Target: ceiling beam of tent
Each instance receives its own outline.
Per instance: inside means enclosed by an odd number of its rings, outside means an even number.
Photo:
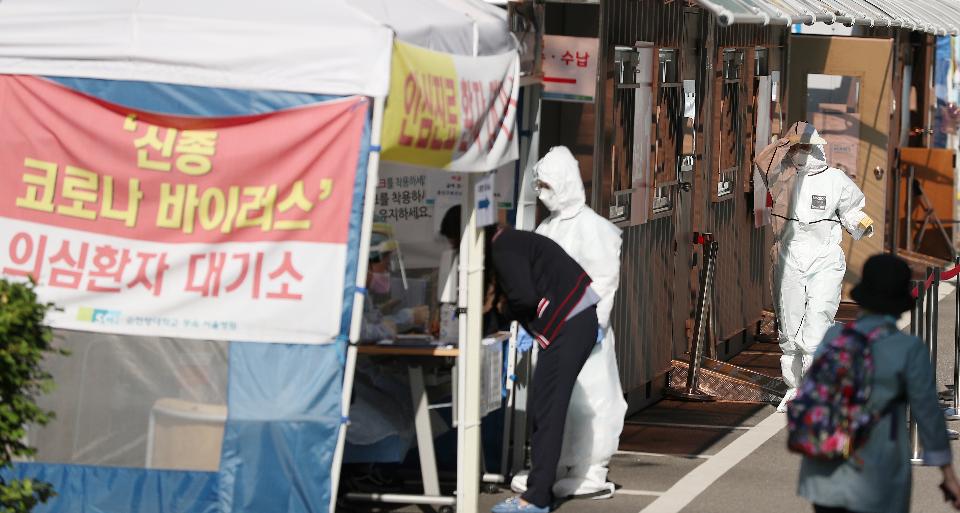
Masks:
[[[696,0],[699,4],[716,15],[720,24],[726,26],[738,24],[787,25],[798,23],[810,24],[820,22],[831,24],[838,23],[849,26],[856,25],[875,27],[903,28],[943,36],[960,34],[960,0],[927,0],[920,2],[913,0]]]

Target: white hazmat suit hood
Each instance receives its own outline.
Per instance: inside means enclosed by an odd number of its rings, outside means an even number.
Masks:
[[[539,189],[538,199],[551,211],[550,217],[544,224],[555,218],[569,219],[579,214],[586,206],[585,192],[578,163],[567,147],[553,147],[534,167],[534,179],[538,182],[548,184],[547,188]],[[615,228],[619,238],[619,229]]]
[[[781,369],[788,391],[777,411],[785,411],[787,402],[794,396],[804,373],[811,364],[817,349],[826,332],[833,323],[840,303],[842,283],[846,268],[845,256],[841,247],[842,231],[846,230],[855,240],[872,235],[874,222],[864,213],[865,197],[855,183],[841,170],[828,165],[823,152],[824,141],[812,126],[801,122],[791,127],[787,136],[761,152],[757,165],[763,170],[766,166],[772,198],[775,236],[773,290],[780,332]],[[792,147],[799,144],[812,146],[808,153]],[[781,153],[779,160],[771,160],[776,153]]]
[[[552,213],[535,231],[554,240],[586,271],[593,281],[591,287],[601,298],[597,306],[597,315],[602,336],[580,373],[572,395],[565,426],[563,445],[554,492],[557,497],[603,492],[597,498],[611,497],[615,486],[607,481],[607,467],[610,459],[617,449],[627,407],[622,391],[616,359],[614,332],[610,325],[610,316],[619,282],[621,237],[621,230],[586,206],[584,187],[577,160],[565,146],[553,147],[534,167],[535,179],[546,186],[539,189],[539,198]],[[518,476],[512,484],[517,492],[525,489],[525,476]]]

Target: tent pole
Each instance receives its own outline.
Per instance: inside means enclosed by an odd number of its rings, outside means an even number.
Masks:
[[[519,325],[514,321],[511,325],[511,337],[508,347],[507,400],[503,441],[503,456],[501,470],[505,478],[515,475],[523,469],[527,430],[527,395],[530,377],[529,372],[532,353],[524,355],[518,354],[516,337]],[[516,229],[531,231],[535,228],[537,201],[537,194],[533,186],[533,168],[539,159],[539,134],[542,86],[538,84],[526,86],[521,106],[523,115],[519,116],[520,150],[519,168],[520,172],[515,225]]]
[[[475,184],[478,176],[468,172],[466,191],[462,208],[465,215],[464,235],[461,241],[460,277],[461,281],[460,296],[460,305],[467,311],[460,315],[460,334],[458,364],[458,378],[462,386],[458,387],[458,435],[457,510],[462,511],[475,511],[478,505],[481,476],[480,461],[480,412],[482,353],[482,338],[484,246],[483,230],[477,228],[477,216],[475,206]]]
[[[356,343],[360,337],[365,297],[360,289],[365,289],[374,205],[379,169],[381,136],[385,101],[384,97],[375,97],[370,136],[370,151],[368,160],[361,229],[360,246],[358,255],[356,281],[357,290],[354,295],[354,300],[344,372],[341,406],[341,415],[343,419],[348,419],[357,355]],[[338,490],[347,428],[347,424],[341,424],[331,470],[331,480],[330,513],[335,513]]]
[[[522,134],[529,131],[528,136],[521,136],[520,141],[521,152],[520,160],[521,178],[517,204],[516,229],[532,231],[535,227],[537,202],[537,194],[533,186],[533,168],[539,159],[539,131],[541,112],[541,90],[542,86],[538,85],[527,86],[524,104],[523,108],[527,111],[523,117],[523,124],[520,128]]]

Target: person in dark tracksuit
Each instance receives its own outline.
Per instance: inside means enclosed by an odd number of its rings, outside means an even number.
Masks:
[[[493,226],[486,229],[486,268],[492,268],[497,291],[505,299],[502,312],[508,319],[518,321],[541,347],[533,377],[528,402],[532,422],[531,445],[532,467],[528,478],[527,491],[521,496],[508,499],[493,507],[492,513],[549,513],[553,501],[552,488],[556,477],[568,407],[577,377],[592,351],[597,340],[598,326],[596,305],[600,298],[591,288],[591,278],[554,240],[532,232],[520,231],[504,226]],[[459,238],[456,233],[445,233],[454,242]],[[459,227],[459,219],[451,220],[448,225]]]

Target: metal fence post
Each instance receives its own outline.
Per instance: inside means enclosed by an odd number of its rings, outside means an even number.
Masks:
[[[714,397],[699,391],[699,376],[703,354],[703,346],[706,342],[706,332],[710,323],[711,309],[711,299],[713,295],[713,284],[716,265],[716,258],[719,246],[718,242],[712,239],[711,234],[703,234],[704,240],[704,264],[701,274],[701,287],[699,292],[693,334],[690,351],[690,359],[688,363],[686,388],[682,390],[668,389],[667,393],[672,396],[686,400],[705,401],[712,401]]]
[[[924,335],[923,339],[927,345],[928,352],[930,348],[931,333],[933,329],[933,312],[932,308],[933,299],[932,295],[933,289],[933,285],[932,281],[928,287],[925,279],[924,284],[926,288],[924,292],[925,297],[924,310]],[[928,267],[926,277],[928,281],[935,271],[932,267]]]
[[[909,334],[913,336],[918,336],[918,328],[917,303],[919,300],[919,283],[916,281],[911,281],[912,286],[912,290],[918,290],[918,295],[916,299],[915,297],[914,303],[910,311],[910,317]]]
[[[900,225],[899,212],[900,190],[902,178],[901,179],[902,172],[899,166],[894,168],[893,175],[893,202],[895,214],[894,215],[894,222],[892,223],[891,236],[892,242],[890,252],[891,255],[896,256],[899,250]]]
[[[930,315],[930,330],[929,334],[930,344],[930,359],[933,363],[933,382],[937,383],[937,347],[940,343],[940,268],[933,269],[933,283],[930,284],[930,300],[928,308],[933,311]]]
[[[918,336],[926,343],[927,339],[924,333],[924,326],[926,319],[924,312],[924,301],[926,293],[924,289],[925,284],[925,280],[915,282],[918,292],[916,301],[913,309],[911,312],[911,334]],[[911,463],[915,465],[922,465],[922,455],[918,431],[916,421],[913,417],[912,411],[908,407],[909,430],[911,449]]]
[[[955,312],[954,319],[955,323],[954,338],[954,348],[953,387],[953,408],[948,408],[945,412],[945,416],[947,420],[960,420],[960,386],[957,385],[960,383],[960,273],[956,278],[956,283]],[[960,256],[955,259],[955,265],[960,267]]]
[[[941,269],[937,268],[934,272],[934,280],[932,284],[932,292],[933,328],[930,337],[930,350],[934,382],[937,382],[938,367],[939,325],[939,287],[942,275]],[[960,432],[952,429],[947,429],[949,440],[955,440],[960,439]],[[943,410],[946,417],[952,417],[951,413],[949,408]]]
[[[908,177],[906,189],[906,212],[905,217],[906,221],[905,225],[905,239],[906,243],[905,248],[907,252],[913,252],[913,230],[912,221],[913,199],[913,186],[915,171],[913,166],[909,166],[908,171]]]

